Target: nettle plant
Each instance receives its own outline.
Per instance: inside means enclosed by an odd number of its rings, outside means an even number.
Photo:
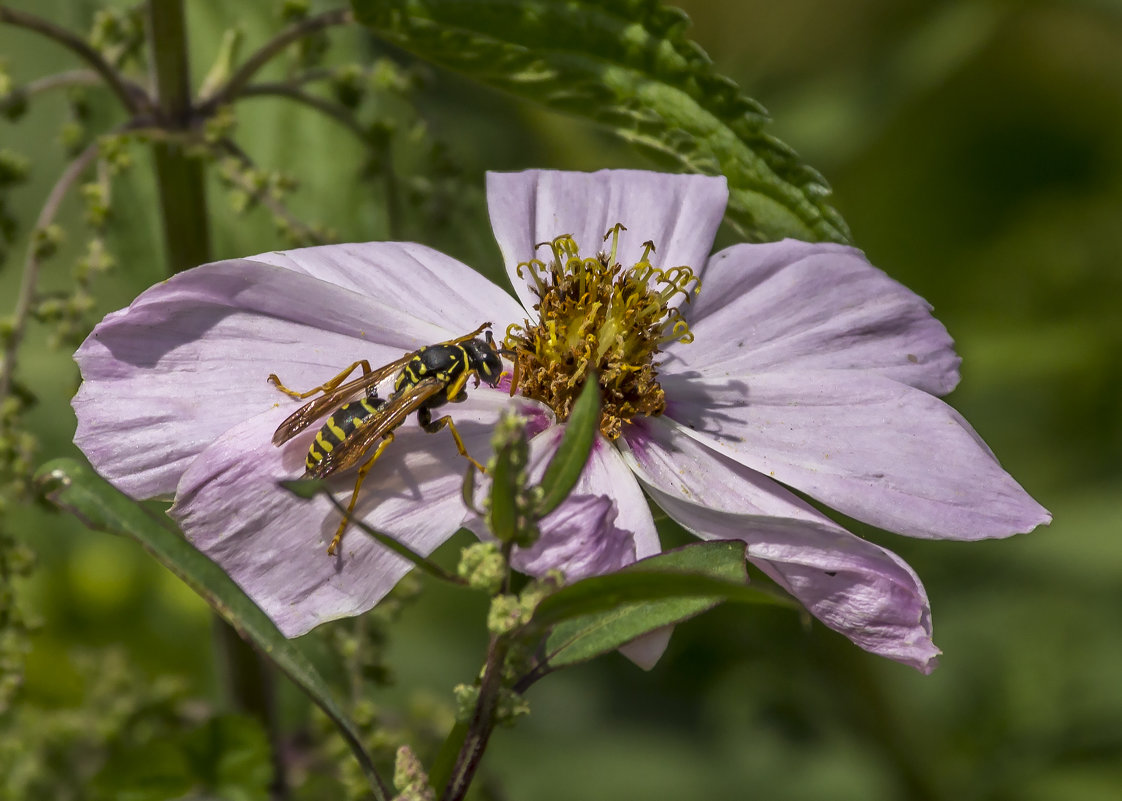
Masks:
[[[644,669],[656,666],[675,625],[721,603],[783,605],[801,609],[867,651],[929,673],[937,657],[927,597],[916,573],[894,553],[855,535],[802,496],[870,525],[912,537],[971,540],[1022,533],[1049,520],[960,416],[938,398],[956,387],[959,362],[949,336],[922,299],[873,266],[854,247],[820,177],[765,131],[767,117],[686,38],[683,14],[651,2],[366,2],[313,14],[303,2],[284,3],[282,30],[243,60],[232,32],[202,86],[189,90],[183,3],[153,1],[130,10],[101,12],[85,37],[26,12],[0,7],[0,20],[70,49],[84,68],[3,88],[3,111],[14,119],[43,92],[65,87],[106,86],[125,118],[109,131],[87,131],[87,96],[75,93],[64,139],[72,156],[32,228],[13,316],[5,322],[0,384],[6,498],[37,491],[93,528],[132,536],[208,601],[264,662],[284,672],[319,706],[356,759],[339,767],[340,792],[361,796],[460,799],[468,792],[493,729],[527,712],[526,690],[557,670],[618,650]],[[234,125],[236,104],[261,94],[287,98],[346,125],[366,146],[370,162],[355,173],[382,181],[391,232],[454,201],[466,186],[437,137],[421,136],[426,173],[394,174],[393,150],[422,117],[411,103],[421,61],[428,60],[543,106],[590,118],[680,173],[634,171],[490,173],[484,186],[491,223],[514,294],[427,245],[394,241],[331,245],[332,232],[286,211],[295,176],[260,169]],[[412,570],[490,598],[484,665],[448,696],[457,722],[434,736],[391,724],[374,707],[382,674],[380,641],[416,584],[401,585]],[[153,150],[171,276],[93,326],[95,277],[114,266],[104,235],[113,220],[114,182],[144,146]],[[70,457],[33,469],[37,445],[23,430],[32,394],[18,379],[26,329],[32,319],[49,323],[59,345],[78,343],[77,444],[94,470]],[[229,186],[236,211],[267,208],[292,248],[213,262],[203,179],[210,169]],[[40,267],[59,247],[57,212],[70,193],[85,202],[89,239],[66,294],[40,290]],[[359,24],[412,58],[329,66],[329,29]],[[295,639],[324,623],[357,617],[319,629],[355,681],[341,704]],[[271,769],[255,780],[283,796],[293,779],[275,731]],[[462,528],[478,536],[452,570],[429,554]],[[26,629],[5,589],[6,660],[17,662]],[[26,163],[5,151],[0,168],[4,188],[26,175]],[[7,576],[29,561],[6,534],[0,564]],[[170,497],[172,525],[147,515],[137,500]],[[702,541],[664,551],[659,528],[690,532]],[[744,241],[712,253],[722,220]],[[289,59],[283,80],[260,80],[259,70],[279,58]],[[4,241],[15,242],[17,214],[1,207]],[[185,788],[218,781],[184,772]],[[380,773],[396,750],[392,782]]]

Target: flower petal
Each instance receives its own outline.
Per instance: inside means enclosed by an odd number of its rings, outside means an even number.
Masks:
[[[707,258],[729,197],[725,178],[696,175],[673,175],[631,170],[605,170],[593,173],[582,173],[533,170],[519,173],[487,173],[487,201],[492,224],[510,279],[526,309],[531,309],[537,298],[529,291],[526,280],[516,275],[516,265],[536,257],[548,260],[550,251],[536,249],[536,245],[570,233],[587,257],[603,248],[604,233],[620,222],[629,230],[620,236],[619,262],[630,265],[640,259],[644,241],[655,240],[657,257],[651,257],[661,267],[688,265],[699,270]]]
[[[867,651],[931,672],[939,652],[931,640],[930,609],[925,591],[917,576],[898,556],[848,532],[770,480],[690,439],[670,420],[651,418],[629,431],[624,458],[658,504],[675,520],[704,539],[738,539],[748,543],[748,559],[793,595],[817,618]]]
[[[616,507],[610,498],[603,496],[570,496],[565,503],[540,521],[540,539],[529,548],[515,550],[512,559],[513,566],[522,573],[540,577],[552,569],[560,570],[569,583],[591,576],[613,572],[635,561],[635,548],[632,533],[615,527]]]
[[[618,450],[597,433],[588,461],[568,498],[543,520],[565,519],[581,512],[564,510],[567,504],[580,503],[583,510],[586,497],[603,497],[613,502],[615,511],[614,528],[624,534],[633,545],[634,556],[626,563],[658,553],[661,549],[656,527],[645,497],[627,466],[623,463]],[[549,462],[556,452],[564,433],[564,425],[552,423],[530,438],[530,455],[528,473],[533,481],[540,481]],[[528,416],[537,413],[536,424],[546,414],[551,421],[551,414],[540,412],[523,399],[525,406],[521,413]],[[469,528],[482,532],[481,524],[477,521],[468,523]]]
[[[667,351],[680,362],[677,371],[695,370],[712,377],[768,372],[831,369],[869,370],[935,394],[946,394],[958,384],[960,362],[946,329],[931,314],[927,302],[870,264],[860,251],[839,245],[786,240],[777,243],[736,245],[714,255],[704,269],[701,292],[690,306],[683,306],[697,344],[687,347],[675,342]]]
[[[304,273],[248,260],[218,262],[182,273],[144,292],[126,309],[107,315],[75,354],[85,380],[73,402],[79,423],[74,440],[101,474],[127,493],[140,498],[172,493],[189,462],[228,428],[273,405],[292,406],[293,402],[265,380],[274,371],[289,386],[303,391],[324,382],[353,361],[364,358],[376,367],[420,346],[458,336],[487,319],[506,325],[497,312],[520,313],[514,300],[495,289],[486,297],[458,296],[460,320],[443,320],[427,302],[394,306],[306,274],[309,264],[326,273],[321,264],[330,248],[315,248],[318,258],[305,260],[306,250],[270,255],[302,267]],[[379,265],[400,258],[415,266],[434,253],[445,270],[447,258],[433,251],[388,242],[341,249],[365,254],[373,277]],[[500,308],[487,308],[499,295],[506,298]],[[390,291],[390,279],[381,286]]]
[[[195,460],[182,477],[171,513],[190,541],[225,570],[274,621],[286,636],[299,636],[324,621],[365,612],[381,599],[411,567],[409,562],[389,552],[357,528],[348,529],[336,558],[325,552],[341,518],[325,497],[301,500],[277,486],[277,481],[299,478],[314,429],[303,433],[279,448],[271,446],[270,437],[288,410],[272,409],[229,430]],[[426,555],[455,532],[468,513],[460,497],[466,461],[459,456],[449,433],[427,434],[410,420],[397,430],[396,437],[366,478],[355,511],[357,518]],[[490,431],[507,400],[500,393],[481,388],[455,409],[455,420],[469,453],[481,461],[488,458]],[[354,470],[333,479],[339,499],[347,503],[353,488]]]
[[[972,540],[1022,533],[1052,519],[1004,470],[980,438],[954,409],[926,393],[881,376],[843,371],[804,371],[797,373],[765,373],[731,381],[670,375],[662,380],[668,400],[666,415],[682,425],[685,433],[746,466],[804,492],[847,515],[888,530],[912,536]]]
[[[436,250],[416,243],[370,242],[332,245],[258,254],[251,259],[309,275],[379,301],[393,311],[387,323],[392,327],[398,318],[409,317],[427,321],[441,330],[415,341],[412,348],[462,335],[491,319],[499,333],[510,323],[521,319],[523,312],[516,300],[505,291],[475,270]]]

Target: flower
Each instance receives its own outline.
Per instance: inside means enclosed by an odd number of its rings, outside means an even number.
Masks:
[[[724,178],[625,171],[590,173],[533,172],[488,175],[487,194],[492,224],[518,301],[466,266],[420,244],[378,243],[316,247],[203,265],[157,285],[99,324],[76,354],[85,381],[75,399],[77,442],[101,474],[135,498],[175,494],[171,512],[191,541],[223,567],[289,636],[373,606],[409,568],[407,563],[352,531],[337,559],[322,554],[340,519],[324,498],[302,502],[277,488],[277,480],[299,476],[313,430],[274,448],[271,433],[298,404],[264,380],[275,372],[292,388],[316,387],[353,360],[386,363],[423,345],[454,338],[490,320],[517,354],[518,400],[483,384],[452,412],[469,454],[486,459],[491,426],[513,402],[535,421],[530,454],[539,466],[557,446],[575,389],[596,368],[606,397],[601,432],[573,497],[542,523],[542,540],[514,563],[535,575],[552,568],[588,576],[658,552],[660,544],[645,493],[672,518],[703,539],[743,539],[749,559],[826,624],[865,649],[929,672],[936,656],[927,597],[917,575],[894,553],[852,534],[787,489],[791,487],[855,519],[908,536],[972,540],[1027,531],[1051,518],[1005,471],[971,427],[938,397],[958,384],[958,361],[949,336],[924,301],[845,246],[794,241],[736,245],[708,256],[729,195]],[[355,514],[425,554],[463,525],[479,526],[460,498],[464,463],[447,434],[430,435],[408,422],[366,480]],[[344,499],[352,484],[345,476],[337,484]]]

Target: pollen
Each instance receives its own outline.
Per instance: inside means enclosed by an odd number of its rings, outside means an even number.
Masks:
[[[688,265],[662,269],[651,264],[656,244],[646,241],[639,261],[626,268],[616,259],[623,224],[617,224],[605,234],[604,241],[612,240],[610,250],[585,258],[572,235],[562,235],[535,247],[552,251],[549,263],[536,258],[518,265],[517,274],[529,281],[537,299],[538,321],[508,326],[504,346],[514,354],[514,381],[520,394],[549,404],[561,421],[567,419],[587,377],[595,373],[602,391],[601,434],[614,441],[635,417],[660,415],[665,409],[665,394],[658,382],[658,355],[662,346],[674,341],[689,343],[694,338],[673,299],[680,294],[686,304],[700,289],[700,281]]]

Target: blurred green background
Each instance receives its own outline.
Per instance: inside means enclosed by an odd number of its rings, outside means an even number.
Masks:
[[[964,358],[962,385],[948,400],[971,421],[1012,474],[1055,515],[1053,526],[1009,540],[970,544],[915,541],[859,530],[906,557],[927,583],[943,663],[930,678],[866,654],[818,626],[805,627],[790,612],[722,608],[679,628],[663,661],[649,674],[614,656],[551,678],[531,690],[532,717],[495,737],[484,769],[510,799],[731,798],[804,799],[1122,799],[1122,391],[1122,2],[990,2],[697,0],[679,3],[694,19],[693,35],[719,67],[773,112],[775,133],[831,181],[837,206],[871,261],[931,301]],[[173,680],[186,696],[219,705],[208,608],[131,543],[94,533],[41,507],[27,507],[8,521],[39,557],[35,574],[19,586],[26,609],[41,621],[28,657],[23,705],[60,717],[122,704],[112,681],[155,688]],[[601,130],[515,102],[434,69],[418,100],[433,134],[447,143],[467,182],[445,224],[404,226],[407,235],[497,275],[501,267],[482,203],[482,175],[488,168],[646,166]],[[386,238],[383,186],[355,180],[362,149],[333,122],[277,100],[257,99],[239,105],[237,139],[264,167],[285,167],[302,182],[288,205],[304,219],[326,223],[345,241]],[[481,608],[426,582],[423,597],[404,611],[386,658],[398,681],[376,705],[445,703],[452,683],[472,680],[482,658]],[[121,267],[96,285],[101,312],[116,309],[166,274],[147,154],[137,150],[138,163],[115,193],[111,242]],[[69,400],[79,379],[68,353],[47,349],[43,330],[34,327],[21,364],[22,378],[40,399],[28,422],[41,440],[40,460],[74,454]],[[32,158],[32,178],[14,196],[22,225],[29,226],[65,161],[56,135],[67,113],[62,96],[40,98],[19,124],[2,123],[0,143]],[[270,3],[193,2],[188,10],[196,86],[216,54],[222,29],[239,23],[251,49],[275,30]],[[283,246],[265,213],[231,216],[221,186],[211,181],[215,257],[246,255]],[[0,27],[0,51],[17,83],[75,65],[69,54],[25,32]],[[86,30],[97,5],[83,1],[15,3],[72,29]],[[82,242],[79,207],[72,202],[61,221],[74,234],[44,279],[61,287]],[[353,27],[332,34],[338,60],[371,58],[387,49]],[[0,271],[4,314],[14,301],[22,249]],[[91,94],[94,129],[113,123],[104,95]],[[284,690],[291,728],[298,729],[306,713],[294,693]],[[40,731],[25,746],[47,750]]]

